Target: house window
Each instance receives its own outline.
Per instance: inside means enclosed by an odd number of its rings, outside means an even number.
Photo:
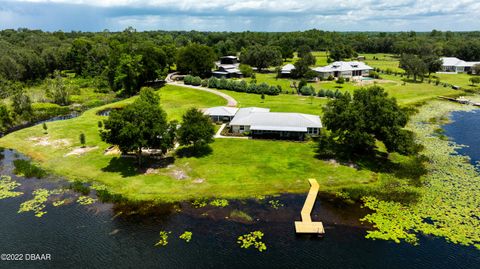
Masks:
[[[241,125],[240,124],[239,129],[240,131],[244,131],[245,130],[245,126]]]

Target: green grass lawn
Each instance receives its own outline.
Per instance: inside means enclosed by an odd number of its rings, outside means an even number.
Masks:
[[[437,86],[432,83],[414,83],[408,82],[403,86],[402,77],[392,75],[380,74],[383,80],[377,84],[384,88],[389,95],[396,98],[400,104],[413,104],[436,98],[441,95],[450,96],[461,95],[463,92],[451,89],[450,87]],[[264,103],[261,102],[260,96],[253,94],[238,93],[229,91],[224,91],[234,97],[239,101],[241,106],[251,106],[270,107],[278,111],[294,111],[307,113],[316,112],[318,106],[326,103],[326,99],[316,99],[311,107],[309,98],[290,94],[282,94],[279,96],[267,96]],[[299,80],[284,78],[275,79],[275,74],[271,73],[256,73],[257,83],[265,82],[270,85],[278,85],[282,86],[283,91],[293,92],[292,84],[294,80],[298,86]],[[338,84],[334,81],[320,81],[310,83],[317,91],[321,89],[334,91],[338,89],[342,92],[346,91],[353,93],[355,89],[358,89],[365,86],[358,85],[351,82],[346,82],[343,84]],[[463,74],[459,74],[458,80],[462,82],[468,81],[468,75]]]
[[[307,178],[317,178],[323,191],[332,192],[351,190],[362,193],[381,192],[385,184],[397,184],[404,179],[387,172],[372,172],[369,167],[357,169],[315,158],[315,143],[262,140],[218,139],[211,145],[213,153],[202,157],[176,157],[163,168],[159,168],[148,174],[137,170],[131,158],[121,158],[117,155],[105,155],[103,151],[110,146],[100,140],[97,123],[104,118],[95,113],[109,107],[121,107],[133,101],[134,97],[119,102],[88,110],[78,118],[48,123],[48,135],[44,134],[40,125],[24,129],[8,135],[0,139],[0,146],[15,149],[29,156],[47,170],[72,180],[77,179],[106,185],[110,191],[120,194],[134,200],[151,200],[174,201],[207,197],[242,198],[269,195],[288,192],[304,192],[308,190]],[[180,120],[183,113],[190,107],[208,107],[225,105],[226,101],[222,98],[209,93],[189,88],[168,85],[158,91],[161,98],[161,104],[166,111],[170,120]],[[321,115],[321,107],[328,100],[315,98],[312,105],[310,98],[289,94],[267,96],[263,103],[259,95],[224,91],[239,101],[240,106],[252,106],[269,107],[273,111],[300,112]],[[392,85],[388,90],[402,101],[428,97],[429,90]],[[80,147],[79,136],[81,132],[85,133],[88,146],[94,149],[81,155],[65,155]],[[56,145],[38,145],[31,139],[47,138],[50,143],[67,143]],[[391,161],[411,165],[409,159],[393,156]],[[177,173],[183,173],[187,178],[177,179]],[[442,90],[442,87],[434,87],[435,91]]]
[[[364,62],[372,67],[379,68],[383,70],[389,69],[393,71],[402,72],[404,71],[399,67],[399,58],[394,56],[393,54],[389,54],[378,53],[374,54],[359,54],[366,57],[365,61]],[[372,58],[376,57],[376,59],[375,60]]]
[[[471,75],[463,73],[454,74],[454,73],[450,74],[446,74],[444,73],[440,74],[438,73],[434,73],[436,74],[431,74],[431,78],[436,81],[437,77],[441,82],[445,82],[450,84],[453,85],[459,86],[462,88],[467,89],[471,88],[480,87],[477,85],[475,86],[471,85],[470,78],[474,77],[474,75]]]
[[[358,171],[346,166],[329,164],[314,157],[314,143],[259,140],[217,139],[212,145],[213,153],[202,158],[177,158],[171,167],[159,169],[155,174],[147,174],[137,171],[130,158],[120,158],[114,155],[105,155],[104,151],[109,145],[101,141],[98,131],[97,122],[104,118],[95,113],[109,107],[121,107],[135,99],[131,98],[116,103],[89,110],[79,117],[74,119],[48,123],[48,134],[44,134],[40,125],[18,131],[0,139],[0,146],[14,148],[30,156],[43,167],[54,173],[68,178],[95,182],[106,185],[111,192],[123,194],[131,199],[185,200],[184,199],[216,196],[228,198],[275,194],[285,192],[298,192],[308,190],[308,185],[306,179],[312,177],[317,178],[325,190],[374,181],[369,170]],[[190,107],[206,107],[224,105],[225,100],[213,94],[176,86],[166,86],[159,91],[162,105],[169,115],[169,119],[179,119],[184,111]],[[302,101],[299,96],[279,96],[279,103],[275,108],[282,111],[288,110],[297,111],[310,106]],[[65,155],[80,146],[78,135],[82,132],[86,134],[87,147],[99,147],[82,155]],[[31,139],[46,137],[51,142],[64,141],[67,145],[58,146],[48,145],[36,145]],[[178,180],[172,175],[176,171],[181,171],[187,175],[188,179]],[[293,100],[298,100],[297,104],[288,104]],[[193,183],[201,178],[204,183]],[[259,96],[245,94],[247,100],[252,96]]]

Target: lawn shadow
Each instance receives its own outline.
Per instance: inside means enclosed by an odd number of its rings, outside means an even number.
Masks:
[[[124,177],[130,177],[145,173],[150,168],[165,168],[169,165],[173,164],[176,158],[172,157],[142,157],[142,165],[139,167],[136,159],[132,157],[126,157],[122,156],[112,158],[107,166],[101,169],[104,172],[115,172],[119,173]]]
[[[120,156],[122,157],[115,157],[111,159],[110,158],[109,164],[105,167],[101,169],[104,172],[115,172],[119,173],[124,177],[131,177],[139,174],[139,172],[137,168],[137,164],[135,158],[125,157]]]
[[[206,156],[210,155],[213,151],[211,147],[208,145],[204,145],[206,146],[196,146],[198,147],[191,146],[179,148],[176,153],[176,156],[180,158],[191,157],[197,157],[197,158]]]

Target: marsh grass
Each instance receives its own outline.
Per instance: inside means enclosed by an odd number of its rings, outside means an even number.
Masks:
[[[16,175],[20,175],[24,176],[28,178],[34,178],[32,177],[39,178],[39,179],[43,178],[48,174],[44,170],[34,164],[30,161],[28,160],[18,159],[13,161],[14,167],[14,172]]]

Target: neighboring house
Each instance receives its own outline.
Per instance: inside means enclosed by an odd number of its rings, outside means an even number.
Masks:
[[[349,77],[364,76],[368,76],[370,72],[373,68],[365,64],[366,63],[356,61],[350,62],[337,61],[332,63],[329,65],[322,67],[318,67],[311,69],[318,73],[320,78],[326,79],[330,76],[337,77]]]
[[[462,60],[455,57],[443,57],[441,58],[442,62],[442,66],[441,71],[443,72],[464,73],[469,73],[473,71],[473,66],[480,64],[480,62],[467,62]]]
[[[233,133],[241,134],[247,132],[253,137],[281,138],[296,139],[304,139],[306,135],[313,136],[319,135],[322,124],[319,116],[307,114],[297,113],[272,112],[265,108],[249,107],[239,109],[229,124],[230,128]]]
[[[239,109],[235,107],[227,107],[221,106],[223,107],[215,107],[209,108],[204,110],[203,113],[211,117],[212,121],[217,122],[230,122],[233,118]]]
[[[225,56],[220,58],[220,61],[215,63],[216,67],[216,70],[212,72],[212,75],[219,78],[223,77],[228,78],[238,78],[242,77],[242,73],[240,72],[239,67],[240,63],[238,62],[238,58],[235,56]]]
[[[295,66],[294,65],[289,63],[282,67],[280,71],[280,75],[283,77],[290,77],[293,70],[295,70]]]

